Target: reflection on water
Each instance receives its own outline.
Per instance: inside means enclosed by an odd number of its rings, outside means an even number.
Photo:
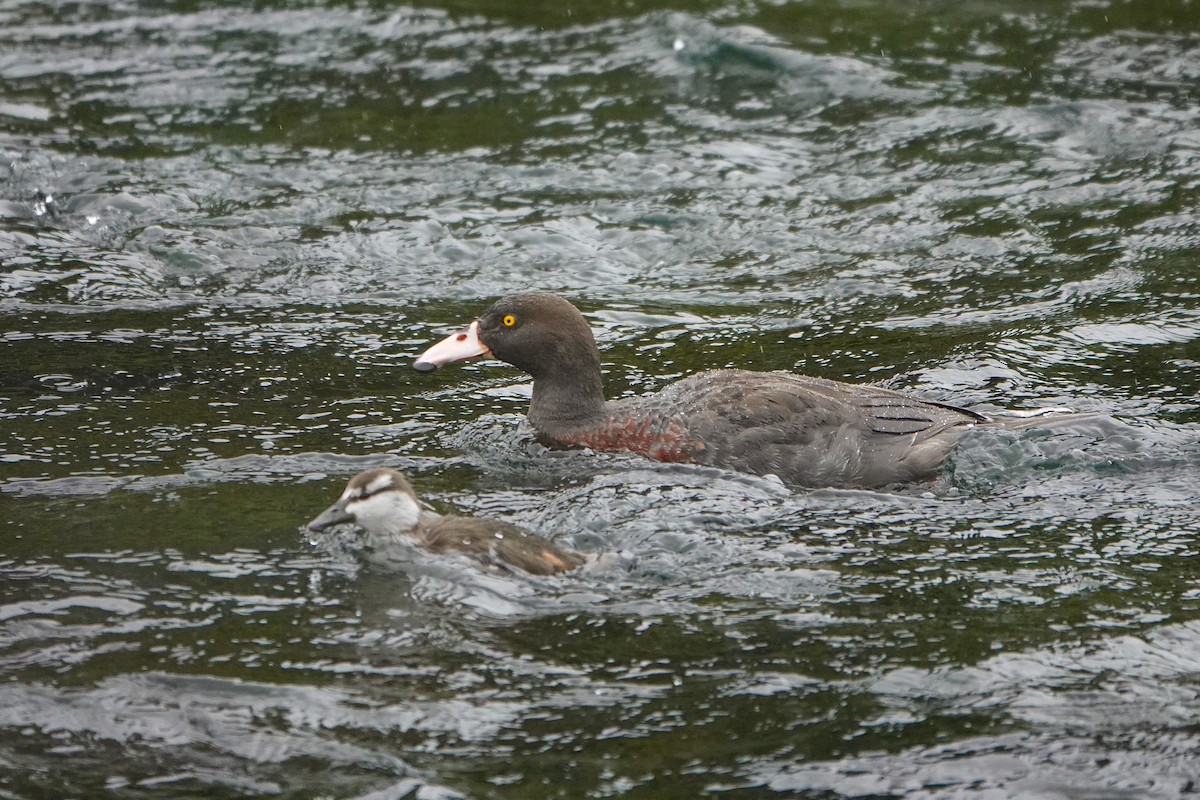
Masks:
[[[667,9],[501,3],[395,8],[303,2],[234,7],[15,3],[0,4],[0,664],[0,793],[7,797],[671,797],[1176,798],[1196,791],[1198,446],[1197,197],[1200,149],[1194,94],[1200,14],[1143,4],[695,4]],[[647,391],[706,367],[784,369],[883,385],[982,409],[1069,406],[1098,416],[1057,432],[971,432],[936,481],[887,492],[789,490],[771,479],[537,446],[522,419],[528,378],[487,362],[420,376],[407,367],[416,351],[502,294],[532,287],[569,293],[598,332],[610,396]],[[491,572],[470,560],[370,551],[352,529],[310,539],[300,528],[355,471],[383,464],[410,472],[437,509],[504,518],[603,559],[599,567],[541,579]]]

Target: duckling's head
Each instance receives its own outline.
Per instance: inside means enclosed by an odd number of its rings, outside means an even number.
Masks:
[[[421,517],[421,509],[416,494],[403,474],[391,468],[376,468],[359,473],[351,478],[339,500],[306,525],[309,531],[319,532],[340,523],[353,523],[364,529],[372,538],[398,536],[411,533]]]

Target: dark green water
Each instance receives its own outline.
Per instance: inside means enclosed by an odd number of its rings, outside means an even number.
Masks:
[[[1200,6],[1162,2],[441,3],[0,3],[0,798],[775,798],[1177,798],[1200,792],[1200,286]],[[1112,417],[1089,434],[970,436],[936,483],[891,492],[789,491],[768,480],[613,457],[537,452],[520,423],[529,386],[513,369],[485,363],[420,376],[408,367],[422,347],[513,289],[559,290],[586,310],[604,350],[609,395],[645,391],[706,367],[793,369],[983,408],[1067,405]],[[588,551],[624,554],[610,571],[525,581],[443,558],[375,566],[350,530],[311,543],[300,530],[362,466],[399,465],[436,507],[507,518]]]

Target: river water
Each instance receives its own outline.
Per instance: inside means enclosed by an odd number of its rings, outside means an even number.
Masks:
[[[1193,3],[1080,1],[540,2],[43,2],[0,0],[0,796],[7,798],[821,798],[1177,798],[1200,792],[1200,290],[1200,7]],[[494,362],[416,374],[412,356],[503,294],[528,288],[562,292],[582,307],[598,334],[610,397],[651,390],[704,367],[780,369],[879,384],[978,409],[1069,406],[1101,415],[1092,427],[1051,434],[971,433],[935,482],[885,491],[789,490],[772,479],[534,447],[523,421],[528,378]],[[616,554],[600,570],[529,581],[447,557],[374,564],[353,529],[310,539],[300,527],[336,497],[348,475],[373,464],[399,466],[437,509],[506,518],[588,552]]]

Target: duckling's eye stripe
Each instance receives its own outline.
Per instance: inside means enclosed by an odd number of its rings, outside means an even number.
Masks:
[[[510,327],[514,326],[516,322],[516,317],[510,314],[503,317],[502,321],[505,326]]]
[[[383,474],[371,481],[363,490],[363,496],[371,495],[390,487],[392,483],[390,476]]]

